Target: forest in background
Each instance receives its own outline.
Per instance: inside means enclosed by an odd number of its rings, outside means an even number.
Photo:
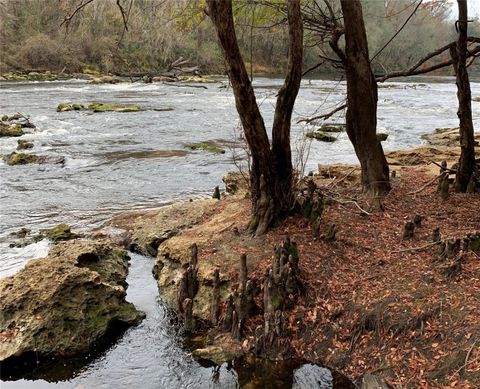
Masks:
[[[177,0],[124,0],[120,2],[124,10],[123,16],[115,0],[94,1],[79,10],[74,17],[66,23],[66,16],[71,14],[84,2],[76,0],[0,0],[0,73],[11,71],[49,71],[70,73],[87,72],[134,72],[163,70],[179,58],[187,59],[193,65],[198,66],[202,73],[224,73],[224,67],[213,26],[204,13],[205,1]],[[456,35],[450,3],[446,0],[437,0],[422,4],[399,35],[375,58],[373,65],[376,72],[382,73],[406,69],[426,54],[454,40]],[[282,73],[286,65],[288,45],[288,30],[283,16],[270,7],[264,7],[262,1],[235,1],[236,25],[239,43],[246,62],[253,62],[253,73],[277,74]],[[375,55],[400,28],[418,3],[412,0],[392,0],[386,1],[362,0],[371,56]],[[306,32],[305,43],[304,68],[309,68],[319,63],[319,56],[330,56],[328,44],[318,43],[318,38]],[[469,24],[469,35],[480,36],[480,23],[478,19]],[[328,62],[316,69],[317,74],[330,74],[336,71]],[[474,64],[470,72],[479,72],[479,66]],[[452,74],[452,69],[442,69],[443,74]],[[126,17],[127,31],[122,16]],[[315,3],[307,0],[303,4]]]

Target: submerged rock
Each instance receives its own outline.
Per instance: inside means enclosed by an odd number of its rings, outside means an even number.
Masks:
[[[190,149],[193,150],[203,150],[209,152],[223,154],[225,153],[225,150],[219,146],[212,142],[208,141],[204,142],[194,143],[191,143],[186,145],[185,147]]]
[[[32,260],[17,274],[0,280],[0,306],[3,316],[0,326],[2,375],[7,375],[10,367],[15,367],[17,362],[23,362],[29,359],[40,360],[45,357],[65,357],[87,352],[100,339],[119,326],[125,327],[139,323],[144,318],[144,314],[136,309],[132,304],[125,301],[126,278],[128,270],[128,256],[125,251],[114,248],[108,243],[100,241],[77,241],[61,242],[54,247],[46,258]]]
[[[92,103],[88,105],[88,110],[90,110],[94,112],[133,112],[142,111],[143,109],[136,105],[130,104],[132,105],[126,105],[115,103]]]
[[[17,150],[24,150],[33,148],[34,146],[33,142],[31,141],[21,139],[17,141]]]
[[[10,166],[31,164],[35,163],[40,164],[49,164],[47,163],[56,164],[64,164],[65,158],[61,156],[57,157],[44,156],[40,156],[33,154],[22,153],[12,152],[12,153],[3,157],[4,161]]]

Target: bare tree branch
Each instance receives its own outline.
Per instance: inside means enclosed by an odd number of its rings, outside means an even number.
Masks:
[[[64,19],[60,25],[60,27],[64,25],[65,25],[68,30],[68,28],[69,24],[77,12],[78,12],[83,8],[90,3],[94,1],[95,0],[88,0],[84,1],[82,0],[82,1],[78,7],[70,14],[65,16]]]
[[[334,114],[343,110],[347,108],[347,104],[346,103],[337,107],[333,110],[325,114],[320,115],[305,119],[298,120],[297,123],[305,122],[307,124],[319,119],[323,119],[325,120],[329,118],[334,115]]]

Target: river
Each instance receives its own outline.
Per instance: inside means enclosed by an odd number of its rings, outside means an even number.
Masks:
[[[0,161],[0,276],[12,275],[29,260],[47,254],[49,244],[44,241],[22,248],[10,248],[11,233],[25,226],[35,231],[64,222],[79,230],[92,229],[123,210],[161,206],[175,201],[210,196],[224,174],[244,162],[244,153],[231,88],[219,88],[219,84],[207,84],[205,88],[182,87],[162,84],[124,83],[113,85],[92,85],[76,80],[64,82],[1,82],[1,115],[19,112],[28,115],[37,128],[21,138],[33,141],[35,154],[66,158],[64,166],[51,164],[17,166],[11,167]],[[212,380],[212,368],[201,368],[183,348],[161,300],[157,298],[156,286],[151,274],[152,260],[133,255],[127,298],[147,313],[147,319],[138,327],[130,330],[113,346],[92,360],[60,372],[58,387],[166,387],[238,387],[240,373],[222,366],[217,384]],[[383,145],[386,150],[403,149],[422,145],[421,135],[440,127],[458,126],[455,82],[452,77],[383,84],[379,90],[378,131],[389,135]],[[326,112],[345,97],[345,82],[306,80],[302,84],[293,116],[292,146],[298,162],[300,153],[306,161],[306,171],[315,170],[318,163],[357,162],[352,146],[343,132],[335,143],[305,141],[304,133],[316,127],[298,124],[297,120],[319,112]],[[76,102],[87,104],[94,101],[139,104],[146,111],[127,113],[55,112],[60,102]],[[276,92],[281,84],[279,79],[257,78],[254,82],[258,100],[268,129],[272,124]],[[186,143],[214,140],[226,149],[226,154],[216,154],[199,151],[184,152]],[[50,387],[54,383],[39,380],[2,383],[2,387]],[[17,138],[0,138],[0,154],[7,154],[16,149]],[[480,102],[472,102],[475,127],[480,126]],[[328,371],[318,372],[325,385],[312,387],[332,387]],[[480,83],[472,82],[472,96],[480,96]],[[342,116],[335,116],[327,122],[343,122]]]

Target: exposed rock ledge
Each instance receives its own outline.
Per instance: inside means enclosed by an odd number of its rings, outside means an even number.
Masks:
[[[116,248],[104,241],[87,241],[73,240],[55,245],[46,258],[32,260],[17,274],[0,280],[0,309],[3,315],[0,327],[0,361],[2,361],[2,375],[9,374],[9,366],[14,367],[19,357],[26,362],[33,356],[37,358],[48,357],[64,357],[84,353],[91,349],[95,342],[108,335],[111,330],[137,324],[144,318],[144,314],[136,309],[133,304],[125,301],[126,291],[126,278],[128,270],[128,256],[126,251]]]

